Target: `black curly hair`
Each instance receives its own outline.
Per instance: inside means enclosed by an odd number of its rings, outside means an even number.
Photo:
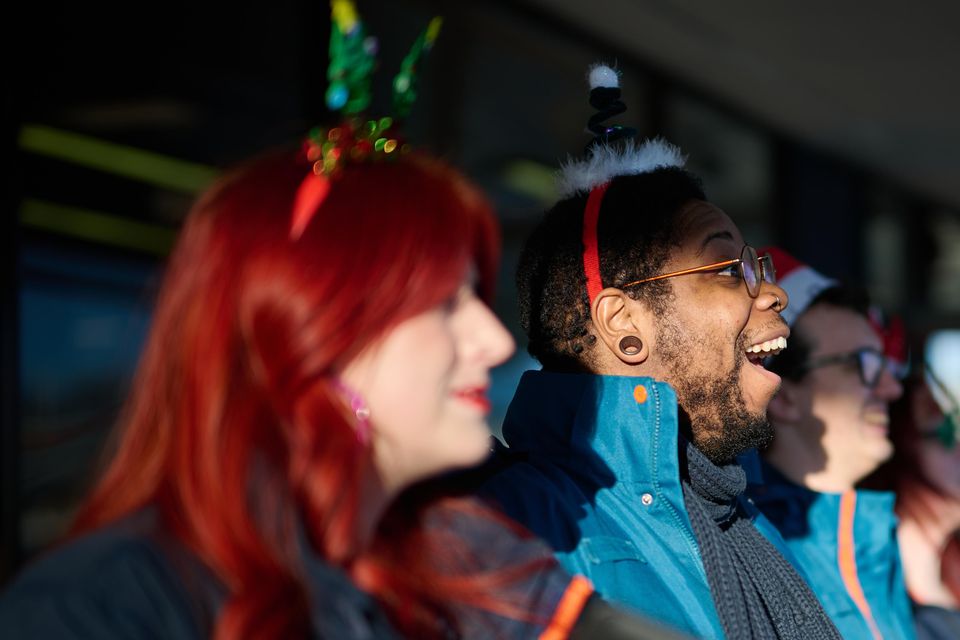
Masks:
[[[589,193],[582,192],[561,201],[549,210],[528,239],[520,256],[516,280],[518,292],[521,324],[529,339],[528,351],[547,369],[557,371],[590,371],[592,362],[590,348],[597,338],[588,331],[590,312],[584,269],[582,235],[584,210]],[[610,183],[601,205],[597,233],[602,286],[618,286],[657,274],[686,234],[678,215],[691,200],[707,200],[700,179],[681,168],[668,167],[637,175],[616,176]],[[655,311],[663,311],[669,302],[673,287],[666,280],[627,291],[631,297],[642,301]]]

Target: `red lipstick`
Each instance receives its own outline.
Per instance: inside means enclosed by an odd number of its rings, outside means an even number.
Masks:
[[[472,387],[458,390],[453,394],[457,398],[472,405],[481,411],[485,415],[490,413],[492,404],[487,396],[488,387]]]

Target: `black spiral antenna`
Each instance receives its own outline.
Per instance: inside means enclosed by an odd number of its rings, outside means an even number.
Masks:
[[[587,129],[595,135],[586,148],[588,151],[596,146],[609,144],[624,139],[629,139],[635,137],[637,133],[636,129],[617,124],[605,124],[606,121],[626,111],[627,107],[620,99],[621,91],[619,84],[619,75],[616,70],[606,65],[596,65],[591,68],[589,73],[590,91],[590,105],[598,111],[588,119]]]

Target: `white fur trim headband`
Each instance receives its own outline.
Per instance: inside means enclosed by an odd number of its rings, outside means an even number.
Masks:
[[[595,187],[608,182],[616,176],[625,175],[636,175],[653,171],[660,168],[674,167],[683,168],[686,159],[677,147],[661,138],[656,138],[639,144],[633,140],[626,140],[619,144],[599,144],[590,148],[585,158],[570,158],[562,163],[557,178],[559,195],[562,200],[580,192],[588,192]]]
[[[609,183],[615,177],[648,173],[660,168],[682,168],[686,161],[677,147],[659,138],[637,144],[634,139],[637,130],[617,124],[608,124],[609,120],[625,112],[627,107],[620,99],[619,75],[615,69],[605,65],[593,65],[588,72],[590,87],[590,105],[598,111],[588,119],[587,129],[595,135],[582,158],[569,158],[563,162],[557,176],[557,189],[561,199],[566,199],[579,193],[589,193],[584,209],[582,230],[583,250],[582,254],[587,295],[592,304],[603,287],[600,271],[600,256],[597,233],[601,205]]]

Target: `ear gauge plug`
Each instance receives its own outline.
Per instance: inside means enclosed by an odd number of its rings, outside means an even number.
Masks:
[[[624,355],[631,356],[637,355],[641,351],[643,344],[641,340],[637,337],[632,335],[629,335],[622,338],[619,342],[619,349]]]

